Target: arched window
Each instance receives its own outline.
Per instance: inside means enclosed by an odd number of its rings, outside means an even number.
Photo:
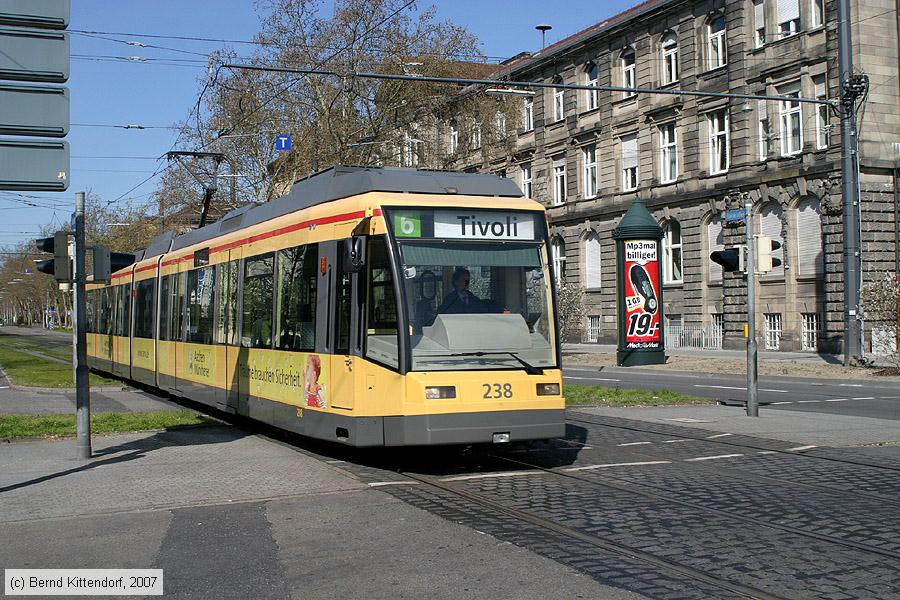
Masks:
[[[636,57],[634,49],[630,48],[626,48],[622,53],[620,58],[621,72],[621,87],[632,88],[636,87]],[[625,91],[622,96],[626,98],[635,96],[635,92]]]
[[[671,219],[664,224],[663,253],[663,267],[664,283],[683,283],[683,276],[682,241],[680,224],[677,220]]]
[[[599,236],[595,233],[590,233],[584,240],[584,263],[585,285],[585,289],[600,289],[602,280],[601,275],[601,248]]]
[[[727,64],[726,33],[726,22],[724,16],[717,16],[710,21],[707,27],[707,53],[709,69],[714,69],[723,66]]]
[[[597,86],[599,81],[599,71],[597,65],[593,63],[589,63],[585,68],[585,84],[589,86]],[[599,92],[596,90],[586,90],[585,110],[589,111],[597,108],[599,104]]]
[[[565,243],[561,236],[554,236],[551,241],[551,254],[554,279],[558,287],[564,282],[565,276],[565,270],[566,256]]]
[[[797,210],[796,229],[798,266],[796,274],[800,277],[813,277],[822,275],[824,271],[824,255],[820,209],[820,202],[816,199],[811,198],[801,202]]]
[[[672,83],[678,80],[679,76],[678,61],[678,47],[677,38],[675,34],[671,32],[663,36],[661,45],[662,57],[662,84],[664,85]]]
[[[709,222],[707,226],[708,250],[708,254],[717,251],[724,250],[724,232],[720,218],[715,215]],[[722,266],[710,260],[709,275],[708,279],[709,283],[721,283],[723,280],[723,273]]]
[[[783,276],[784,272],[784,241],[782,237],[782,210],[779,204],[772,202],[763,207],[759,213],[759,233],[781,244],[781,248],[772,252],[772,257],[780,260],[781,264],[775,267],[767,274],[771,276]]]

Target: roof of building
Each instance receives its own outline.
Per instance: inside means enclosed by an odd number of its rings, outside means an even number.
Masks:
[[[254,225],[286,214],[331,201],[369,192],[383,192],[429,194],[454,194],[472,196],[521,198],[523,194],[514,181],[491,174],[479,174],[384,167],[360,167],[336,166],[295,182],[289,194],[264,204],[243,206],[228,213],[218,221],[204,227],[176,236],[171,232],[163,233],[152,241],[143,255],[145,259],[190,246],[219,236],[239,228]]]
[[[517,71],[521,70],[550,56],[566,50],[588,39],[613,28],[633,18],[672,2],[674,0],[647,0],[624,11],[566,37],[550,45],[538,52],[522,56],[516,60],[509,61],[503,65],[501,69],[497,71],[496,76],[508,76]]]

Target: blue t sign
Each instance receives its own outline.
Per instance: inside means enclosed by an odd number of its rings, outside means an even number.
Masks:
[[[292,146],[292,139],[290,135],[278,135],[276,138],[276,149],[280,151],[286,151],[291,150]]]

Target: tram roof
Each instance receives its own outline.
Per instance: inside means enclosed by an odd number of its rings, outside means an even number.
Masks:
[[[241,228],[261,223],[292,212],[331,201],[371,192],[382,192],[476,196],[520,198],[524,195],[514,181],[491,174],[480,174],[387,167],[362,167],[336,166],[295,182],[288,194],[265,204],[244,206],[231,211],[215,223],[175,236],[173,232],[166,232],[153,239],[143,254],[144,259],[187,247]]]

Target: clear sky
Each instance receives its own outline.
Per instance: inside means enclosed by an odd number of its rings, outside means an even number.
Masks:
[[[0,192],[0,247],[34,237],[42,226],[66,224],[74,206],[74,192],[90,190],[105,201],[148,200],[159,178],[148,178],[166,162],[157,159],[173,148],[178,133],[169,127],[191,114],[206,74],[203,55],[227,45],[247,56],[253,46],[148,36],[250,40],[260,27],[255,3],[250,0],[72,0],[70,81],[71,129],[67,139],[72,155],[69,189],[64,193]],[[441,0],[418,3],[419,9],[435,5],[439,18],[465,26],[482,41],[482,52],[494,60],[541,48],[541,36],[534,26],[543,22],[553,27],[545,36],[548,45],[636,4],[640,0],[567,0],[559,3],[542,0]],[[147,129],[125,129],[123,125],[141,125]],[[158,47],[142,47],[128,42]]]

